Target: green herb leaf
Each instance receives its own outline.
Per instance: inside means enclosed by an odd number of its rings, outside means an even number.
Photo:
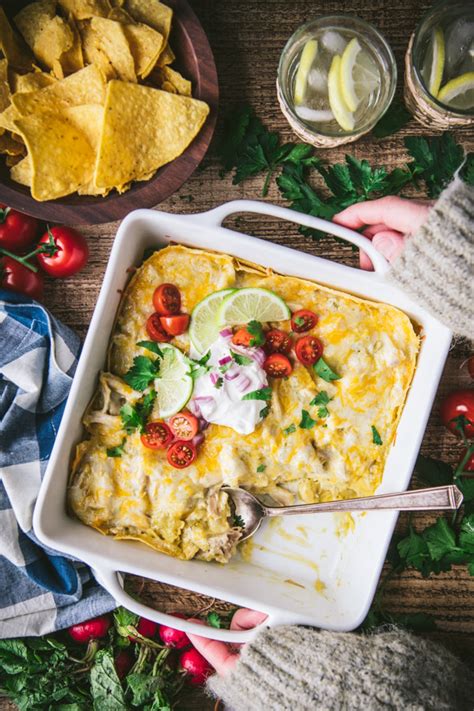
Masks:
[[[143,432],[148,417],[152,409],[154,401],[156,397],[156,393],[153,389],[145,395],[141,402],[137,402],[134,407],[130,403],[126,403],[120,410],[120,414],[125,431],[129,434],[138,429]]]
[[[439,517],[435,523],[424,530],[423,537],[427,545],[432,560],[436,561],[440,561],[444,556],[453,552],[453,550],[457,550],[454,531],[450,527],[444,517]]]
[[[159,360],[152,361],[151,359],[145,356],[136,356],[133,361],[133,365],[124,376],[124,379],[127,384],[135,390],[139,391],[143,391],[148,387],[149,383],[157,377],[159,372]]]
[[[272,392],[270,387],[267,387],[250,392],[243,396],[242,400],[262,400],[266,401],[271,400],[271,396]]]
[[[249,365],[253,363],[252,359],[246,356],[236,353],[231,350],[230,352],[233,359],[238,365],[244,366]]]
[[[246,327],[248,332],[252,337],[250,340],[250,346],[255,347],[262,346],[265,342],[265,335],[261,323],[255,320],[251,320]]]
[[[408,123],[412,117],[401,100],[394,100],[388,109],[372,130],[373,135],[378,138],[382,138],[396,133]]]
[[[193,380],[195,380],[205,374],[209,372],[210,368],[207,364],[211,356],[210,350],[200,359],[196,360],[189,359],[191,366],[191,370],[190,374]]]
[[[431,570],[430,562],[431,558],[427,544],[423,537],[417,533],[410,526],[410,531],[408,536],[399,542],[397,548],[402,562],[420,571],[423,575],[427,575]]]
[[[335,380],[341,379],[341,376],[334,372],[321,356],[318,361],[313,366],[315,373],[324,380],[328,382]]]
[[[219,377],[215,383],[214,386],[217,390],[218,389],[222,388],[223,382],[223,378],[221,377]]]
[[[106,451],[108,457],[121,457],[124,451],[124,445],[126,441],[126,437],[122,441],[121,445],[120,445],[110,448],[109,447]]]
[[[218,629],[221,628],[221,619],[220,615],[216,612],[214,611],[210,611],[212,612],[209,612],[206,619],[209,626],[213,627]]]
[[[307,411],[303,409],[302,412],[302,416],[301,420],[299,424],[299,427],[303,429],[310,429],[316,425],[316,421],[309,415],[308,411]]]
[[[144,341],[139,341],[136,345],[144,348],[152,352],[161,358],[163,355],[162,351],[158,345],[159,344],[154,341],[148,340],[142,340]]]
[[[407,166],[415,178],[424,180],[430,197],[436,198],[451,180],[455,172],[461,165],[464,159],[464,150],[455,140],[451,133],[446,132],[439,136],[427,138],[419,136],[413,136],[405,138],[405,146],[414,160]]]
[[[333,399],[328,396],[327,391],[321,391],[310,401],[310,406],[318,406],[318,418],[325,418],[329,416],[329,411],[326,405]]]
[[[103,649],[97,652],[90,675],[91,691],[94,711],[127,711],[127,707],[121,685],[115,669],[112,653],[108,650]]]
[[[244,521],[240,515],[235,515],[233,519],[233,526],[243,528],[245,528],[245,524]]]
[[[270,411],[270,406],[268,405],[261,409],[260,413],[260,417],[262,420],[264,419],[269,415]]]
[[[379,445],[379,446],[383,444],[383,442],[377,429],[374,425],[371,426],[372,434],[372,442],[377,445]]]
[[[266,465],[264,464],[260,464],[260,466],[259,464],[256,470],[258,474],[265,471],[266,469]]]
[[[290,434],[295,432],[296,430],[297,429],[295,424],[292,424],[287,427],[283,429],[284,434],[288,436]]]
[[[474,512],[469,515],[464,517],[461,524],[460,531],[459,539],[459,543],[465,553],[471,556],[474,556]]]

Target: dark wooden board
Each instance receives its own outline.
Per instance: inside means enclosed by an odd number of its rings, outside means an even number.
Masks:
[[[121,219],[133,209],[153,207],[173,194],[189,177],[201,162],[210,144],[216,124],[219,93],[217,75],[213,54],[200,22],[187,0],[170,0],[166,3],[174,10],[173,22],[170,43],[176,55],[176,66],[193,84],[193,97],[205,101],[210,107],[210,113],[203,127],[196,138],[181,156],[163,167],[148,181],[134,183],[130,189],[121,195],[114,190],[106,197],[72,195],[52,201],[39,202],[32,198],[29,188],[12,181],[4,160],[0,160],[0,201],[44,220],[67,223],[96,224]],[[8,0],[3,4],[10,17],[29,2]]]

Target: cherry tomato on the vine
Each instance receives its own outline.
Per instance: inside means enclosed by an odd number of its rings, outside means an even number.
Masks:
[[[162,316],[169,316],[179,314],[181,306],[181,295],[179,289],[174,284],[164,283],[156,288],[152,297],[155,310]]]
[[[0,204],[0,247],[16,254],[22,254],[31,247],[35,239],[38,229],[38,222],[35,218]]]
[[[172,432],[177,439],[184,441],[189,441],[193,439],[197,433],[199,428],[199,423],[197,417],[188,411],[183,411],[170,418],[169,425]]]
[[[141,442],[146,448],[157,450],[166,449],[173,439],[173,434],[169,426],[165,423],[161,421],[156,421],[150,422],[145,426],[144,432],[141,435]]]
[[[292,314],[291,321],[291,327],[294,332],[298,333],[302,333],[310,330],[315,327],[319,319],[317,315],[313,312],[309,310],[305,309],[300,309]]]
[[[12,258],[6,256],[0,259],[0,287],[22,293],[35,299],[40,301],[43,296],[44,285],[43,278],[40,272],[34,272],[19,262]]]
[[[293,368],[291,363],[287,357],[281,353],[271,353],[266,359],[263,364],[263,368],[268,375],[274,378],[280,378],[289,376],[292,372]]]
[[[298,359],[303,365],[310,366],[316,363],[323,353],[323,345],[318,338],[311,336],[306,336],[299,339],[296,343],[295,348],[295,352]]]
[[[38,262],[44,271],[53,277],[62,278],[70,276],[81,270],[87,263],[89,256],[89,249],[86,241],[83,235],[76,230],[68,227],[61,226],[53,227],[42,236],[38,244],[39,247],[50,244],[52,239],[57,249],[53,252],[44,252],[37,255]]]
[[[292,347],[292,337],[287,333],[279,329],[272,329],[265,334],[266,338],[264,349],[268,354],[275,353],[281,353],[285,355],[288,355]]]
[[[469,438],[474,437],[474,389],[460,389],[450,393],[441,403],[440,413],[443,424],[452,432],[458,436],[461,436],[461,427],[464,431],[464,434]]]
[[[161,323],[161,319],[160,315],[156,312],[155,312],[148,317],[146,324],[146,330],[150,338],[151,339],[157,342],[168,342],[173,338],[170,334],[165,331]]]
[[[185,441],[177,441],[168,448],[167,457],[168,461],[173,467],[181,469],[190,465],[196,457],[197,453],[195,446],[191,442]]]
[[[161,316],[160,321],[163,328],[166,332],[172,336],[178,336],[183,334],[187,330],[189,323],[191,317],[187,314],[179,314],[171,316]]]

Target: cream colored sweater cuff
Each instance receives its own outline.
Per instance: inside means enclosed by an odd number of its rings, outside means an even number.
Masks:
[[[262,631],[253,642],[245,646],[235,670],[228,676],[212,676],[208,682],[208,689],[223,700],[226,709],[234,711],[336,711],[347,709],[354,711],[380,711],[388,709],[412,709],[428,711],[463,711],[471,708],[473,681],[466,667],[445,649],[399,629],[393,628],[378,634],[369,635],[323,632],[297,626],[283,626]]]
[[[458,335],[474,340],[474,322],[473,313],[474,293],[474,189],[457,178],[444,191],[430,212],[427,221],[412,237],[407,239],[403,252],[394,262],[388,276],[390,280],[405,291]]]

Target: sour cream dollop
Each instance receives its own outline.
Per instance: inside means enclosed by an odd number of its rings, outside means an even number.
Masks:
[[[269,404],[263,400],[243,400],[246,394],[268,386],[266,374],[262,367],[265,353],[259,348],[237,346],[231,343],[232,332],[224,330],[210,348],[210,357],[206,364],[210,371],[196,378],[192,399],[188,405],[190,410],[210,423],[227,426],[244,435],[252,433],[261,419],[261,411]],[[232,356],[232,352],[252,360],[249,364],[239,365]],[[191,352],[191,357],[199,357]]]

